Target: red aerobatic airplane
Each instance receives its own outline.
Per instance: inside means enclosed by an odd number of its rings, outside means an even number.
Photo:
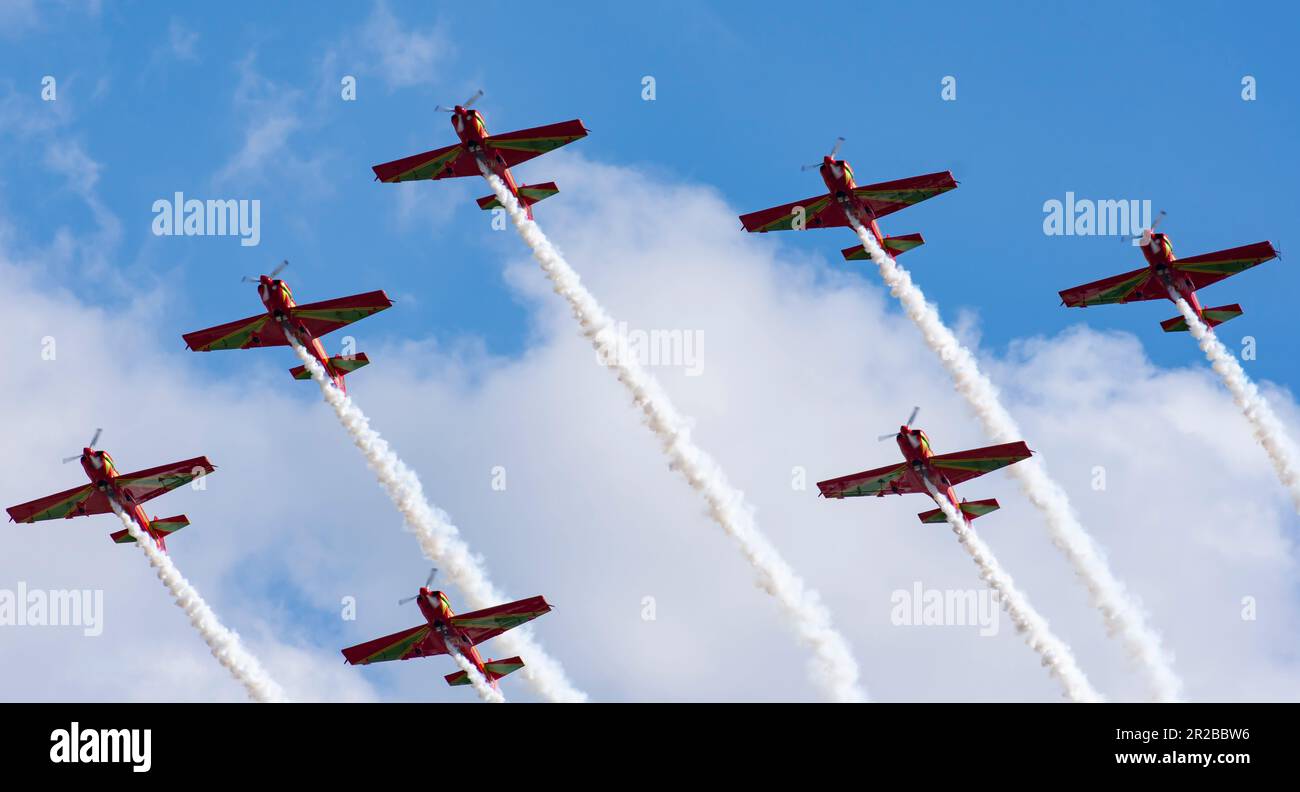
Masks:
[[[1241,315],[1243,311],[1238,303],[1203,309],[1196,294],[1198,290],[1276,257],[1277,253],[1270,242],[1266,241],[1187,258],[1176,258],[1168,236],[1154,230],[1165,213],[1161,212],[1159,217],[1141,236],[1141,248],[1148,265],[1136,270],[1059,292],[1064,305],[1072,307],[1162,299],[1175,300],[1171,292],[1186,301],[1205,325],[1212,328]],[[1185,318],[1180,315],[1160,323],[1165,332],[1184,331],[1189,329]]]
[[[480,164],[499,177],[532,219],[532,205],[559,192],[554,182],[531,185],[517,185],[509,169],[517,165],[586,136],[588,131],[579,119],[497,135],[489,135],[481,114],[470,107],[484,92],[480,90],[463,104],[450,109],[438,106],[435,111],[451,113],[452,124],[461,142],[454,145],[418,154],[372,167],[378,181],[391,183],[427,179],[473,176],[483,176]],[[481,209],[488,210],[500,206],[495,194],[477,200]]]
[[[6,509],[10,518],[18,524],[112,512],[112,501],[116,503],[165,552],[165,537],[190,524],[184,514],[163,519],[147,517],[142,504],[166,492],[188,483],[213,471],[215,467],[203,456],[130,473],[120,473],[108,452],[93,449],[102,431],[97,429],[91,441],[80,455],[66,458],[64,462],[79,460],[91,483]],[[127,543],[135,541],[127,529],[109,534],[116,543]]]
[[[880,440],[895,438],[906,461],[901,463],[817,483],[821,494],[829,499],[873,495],[923,493],[935,498],[944,497],[970,521],[1000,508],[996,499],[958,502],[954,488],[958,484],[1030,457],[1032,452],[1023,441],[941,455],[934,455],[927,435],[922,430],[909,427],[920,408],[914,408],[912,414],[896,435],[881,435]],[[946,519],[940,508],[918,514],[922,523],[941,523]]]
[[[341,650],[347,663],[354,665],[448,654],[449,648],[469,660],[493,687],[497,688],[497,680],[523,667],[524,663],[520,657],[483,661],[475,646],[552,610],[541,595],[460,615],[453,614],[445,593],[429,589],[436,574],[435,568],[417,595],[401,600],[400,605],[415,599],[427,623]],[[471,684],[464,670],[444,677],[450,686]]]
[[[365,353],[327,357],[319,337],[392,306],[392,302],[382,290],[302,305],[296,303],[287,284],[276,277],[289,263],[285,260],[269,274],[256,279],[245,277],[244,282],[257,282],[259,295],[266,308],[266,313],[182,335],[189,349],[196,351],[206,351],[289,345],[286,332],[292,335],[324,368],[340,391],[346,392],[344,376],[370,363]],[[290,369],[295,379],[306,380],[312,378],[304,365]]]
[[[946,171],[864,186],[856,185],[852,169],[846,161],[834,158],[844,138],[839,138],[821,164],[803,166],[805,171],[817,166],[830,193],[743,215],[739,218],[748,232],[761,232],[850,226],[849,215],[854,215],[863,226],[869,229],[883,249],[891,256],[897,256],[925,243],[920,233],[891,237],[883,237],[876,219],[958,187],[951,173]],[[841,251],[846,260],[870,259],[863,246],[859,245]]]

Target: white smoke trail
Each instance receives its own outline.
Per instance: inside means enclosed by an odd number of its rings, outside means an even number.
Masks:
[[[1252,426],[1256,440],[1263,446],[1279,478],[1290,494],[1297,512],[1300,512],[1300,464],[1296,462],[1298,456],[1283,427],[1265,398],[1244,371],[1237,360],[1199,318],[1187,302],[1171,289],[1170,294],[1185,318],[1191,333]]]
[[[1091,602],[1101,612],[1110,636],[1119,636],[1130,655],[1137,661],[1156,700],[1168,702],[1180,700],[1182,684],[1156,632],[1147,624],[1145,614],[1110,570],[1102,551],[1075,516],[1065,491],[1048,475],[1041,459],[1033,458],[1009,467],[1009,471],[1020,483],[1023,492],[1045,516],[1054,543],[1065,554],[1090,595]],[[1023,437],[1016,424],[1001,403],[996,388],[980,370],[971,352],[960,343],[908,274],[879,245],[872,234],[851,216],[850,222],[895,297],[952,376],[956,388],[974,409],[986,432],[997,442],[1013,442]]]
[[[462,670],[466,673],[473,687],[482,701],[489,703],[504,703],[505,699],[502,693],[493,687],[470,661],[448,644],[448,653]]]
[[[756,525],[752,513],[741,492],[732,487],[715,461],[691,440],[689,428],[657,381],[631,356],[620,354],[616,325],[538,226],[526,214],[499,178],[484,169],[484,175],[553,286],[569,304],[583,331],[604,361],[608,361],[643,412],[647,425],[660,441],[671,467],[682,472],[691,487],[705,497],[711,517],[739,544],[741,551],[757,572],[759,586],[778,600],[801,640],[814,650],[810,668],[813,680],[833,701],[862,701],[866,698],[858,683],[858,668],[844,637],[832,627],[830,615],[816,591],[806,587]]]
[[[1043,664],[1062,685],[1067,696],[1074,702],[1099,702],[1104,700],[1093,687],[1077,664],[1070,648],[1051,631],[1047,622],[1033,607],[995,557],[990,547],[974,532],[973,527],[955,507],[926,480],[926,485],[947,519],[959,542],[975,562],[980,571],[980,576],[999,596],[1000,602],[1029,646],[1040,655]]]
[[[212,654],[245,688],[252,699],[263,703],[288,701],[282,689],[266,672],[258,661],[242,644],[237,634],[225,627],[197,591],[179,571],[174,563],[115,501],[110,500],[113,510],[121,520],[129,534],[143,551],[158,577],[170,591],[179,607],[184,611],[209,647]]]
[[[334,386],[323,368],[290,334],[286,333],[294,350],[320,388],[325,400],[329,404],[415,536],[427,558],[436,562],[476,610],[509,601],[488,578],[481,561],[473,555],[446,513],[432,506],[425,497],[419,480],[378,433],[370,427],[368,419],[349,397]],[[523,656],[527,662],[521,673],[543,697],[555,702],[584,702],[587,696],[571,684],[559,662],[550,657],[524,626],[506,632],[494,639],[508,649],[508,654]]]

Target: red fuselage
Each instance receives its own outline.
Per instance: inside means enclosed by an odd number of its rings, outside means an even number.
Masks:
[[[115,484],[119,473],[113,460],[107,452],[83,447],[83,452],[79,460],[85,473],[97,490],[114,502],[133,520],[142,531],[153,538],[161,550],[166,550],[164,535],[155,532],[142,506],[134,502],[130,493],[123,490]]]
[[[486,141],[489,135],[482,116],[478,111],[457,105],[452,112],[451,123],[462,144],[474,156],[481,166],[485,166],[494,174],[502,180],[511,193],[518,197],[518,188],[508,167],[500,156],[492,152]]]
[[[1193,283],[1189,277],[1175,270],[1171,266],[1176,259],[1168,236],[1163,233],[1152,233],[1148,243],[1140,246],[1148,265],[1163,285],[1187,301],[1196,314],[1204,321],[1204,317]],[[1168,298],[1173,302],[1173,296]]]
[[[440,641],[449,654],[452,650],[469,660],[483,677],[496,689],[497,684],[486,671],[482,660],[476,648],[462,629],[458,628],[452,624],[451,620],[454,615],[447,597],[443,592],[422,587],[416,600],[422,614],[433,629],[430,637]]]
[[[281,279],[275,279],[267,275],[261,275],[258,282],[259,297],[269,313],[286,334],[291,334],[325,370],[339,389],[345,391],[343,379],[331,366],[322,344],[300,322],[295,326],[290,319],[290,309],[297,306],[289,286]]]
[[[896,441],[908,465],[908,476],[914,486],[926,492],[937,493],[934,497],[945,497],[960,512],[961,506],[953,487],[942,472],[934,468],[929,461],[934,454],[927,435],[921,429],[912,429],[904,424],[896,436]],[[878,496],[882,496],[887,493],[882,490]]]
[[[830,193],[840,204],[847,215],[854,217],[872,232],[878,244],[883,246],[884,242],[874,214],[866,203],[857,198],[852,191],[857,187],[851,166],[845,160],[836,160],[829,156],[825,156],[819,171]]]

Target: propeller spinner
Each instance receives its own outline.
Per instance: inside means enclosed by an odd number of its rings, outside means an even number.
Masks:
[[[1139,244],[1142,246],[1146,246],[1150,244],[1156,228],[1168,212],[1161,210],[1149,228],[1143,230],[1141,236],[1132,239],[1133,244]]]
[[[102,428],[97,428],[94,433],[87,447],[93,449],[101,435],[102,431]],[[61,461],[65,464],[72,461],[80,459],[82,455],[78,454],[64,459]]]
[[[904,425],[910,427],[919,412],[919,406],[915,406]],[[891,433],[885,434],[878,437],[878,441],[883,441],[894,438],[896,437],[898,433]]]
[[[430,573],[422,589],[428,589],[432,584],[438,571],[438,568],[432,568]],[[416,599],[421,595],[418,592],[417,594],[402,599],[398,601],[398,605],[403,605]]]
[[[465,108],[469,108],[480,98],[484,95],[484,91],[480,88],[469,98],[459,106]],[[455,108],[448,108],[438,104],[435,108],[435,112],[454,112]]]
[[[273,279],[277,276],[289,266],[289,262],[285,259],[271,271],[268,276],[269,278]],[[255,283],[259,283],[261,278],[249,276],[243,276],[240,282]]]
[[[829,154],[830,159],[834,160],[843,142],[845,142],[845,138],[838,136]],[[802,171],[806,171],[818,168],[823,164],[819,162],[800,167]]]

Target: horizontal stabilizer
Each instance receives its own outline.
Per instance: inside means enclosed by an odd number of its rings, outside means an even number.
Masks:
[[[558,187],[553,181],[535,185],[523,185],[518,188],[518,196],[522,205],[528,207],[554,195],[559,192]],[[502,206],[495,194],[476,199],[478,204],[482,210],[488,210]]]
[[[962,501],[961,510],[969,522],[1001,508],[995,498],[977,501]],[[946,518],[941,509],[935,509],[917,514],[922,523],[945,523]]]
[[[1203,308],[1202,313],[1206,325],[1213,328],[1245,313],[1238,304],[1212,308]],[[1188,324],[1182,315],[1161,322],[1162,328],[1167,332],[1189,331]]]
[[[162,537],[173,533],[191,524],[184,514],[163,519],[155,518],[150,524],[151,529]],[[119,531],[111,533],[110,537],[117,543],[130,543],[135,541],[128,531],[124,529]]]
[[[330,368],[343,376],[369,364],[368,357],[363,353],[357,353],[352,355],[332,357],[328,359]],[[300,380],[306,380],[311,378],[310,373],[304,365],[292,368],[291,373],[294,378]]]
[[[487,679],[493,682],[525,666],[521,658],[517,656],[499,660],[490,660],[484,664]],[[471,684],[467,672],[460,671],[452,674],[446,675],[445,679],[449,685],[454,686]]]
[[[886,252],[892,257],[896,257],[908,251],[924,244],[924,240],[920,232],[906,235],[885,237],[883,245]],[[862,244],[842,250],[842,254],[845,259],[850,261],[861,260],[869,260],[870,257]]]

